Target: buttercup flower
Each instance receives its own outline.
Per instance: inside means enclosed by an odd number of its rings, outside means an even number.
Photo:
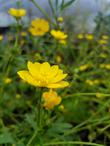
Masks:
[[[44,20],[46,19],[36,18],[38,19],[32,20],[31,25],[29,29],[29,32],[34,36],[42,36],[49,31],[49,25],[48,21]]]
[[[24,9],[22,9],[10,8],[8,12],[9,14],[17,18],[20,18],[26,15],[26,10]]]
[[[57,21],[60,23],[64,22],[63,21],[63,17],[58,17]]]
[[[94,36],[91,34],[85,34],[85,38],[88,40],[93,40]]]
[[[109,36],[105,35],[104,36],[103,34],[102,39],[108,40],[109,38]]]
[[[51,65],[47,62],[41,63],[37,62],[33,63],[29,61],[28,61],[27,65],[28,67],[28,71],[26,70],[18,71],[18,75],[25,81],[34,86],[42,87],[53,88],[62,88],[67,86],[70,84],[66,81],[62,81],[67,75],[68,74],[63,74],[63,71],[60,69],[59,69],[58,65],[49,66]]]
[[[77,37],[79,39],[83,39],[84,38],[84,34],[78,34]]]
[[[0,35],[0,41],[3,40],[3,35]]]
[[[60,40],[64,40],[69,36],[63,32],[59,30],[51,30],[51,32],[50,32],[52,36],[56,39]]]
[[[97,42],[101,45],[104,45],[108,43],[108,41],[104,39],[101,39]]]
[[[84,64],[86,65],[81,65],[79,68],[80,71],[84,71],[88,69],[88,68],[92,66],[89,64]]]
[[[4,79],[4,83],[7,84],[11,83],[12,81],[12,79],[8,77]]]
[[[104,94],[102,93],[97,92],[96,95],[97,98],[102,99],[104,98]]]
[[[43,106],[47,109],[53,109],[54,107],[55,106],[60,104],[61,102],[61,97],[56,94],[58,93],[52,90],[48,91],[50,92],[44,92],[42,96],[43,98],[44,103]]]

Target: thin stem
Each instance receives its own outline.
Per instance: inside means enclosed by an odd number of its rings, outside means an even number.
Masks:
[[[58,142],[53,142],[45,144],[43,145],[45,146],[49,146],[53,145],[51,146],[56,145],[62,145],[66,144],[65,145],[69,144],[73,144],[80,145],[78,144],[82,145],[80,144],[84,145],[95,146],[105,146],[103,145],[94,143],[88,142],[74,141],[69,141],[67,142],[63,141],[65,142],[61,141],[63,142],[60,141]]]
[[[39,130],[40,132],[41,128],[41,115],[42,107],[41,102],[42,96],[42,92],[43,91],[39,90],[40,94],[39,97],[38,101],[39,99],[38,104],[38,115],[37,126],[38,126],[35,131],[34,133],[28,142],[26,146],[32,146],[32,143],[36,137],[38,133]]]
[[[38,3],[34,0],[31,0],[31,1],[39,10],[51,23],[55,26],[57,25],[51,20],[49,16],[43,8],[42,10],[42,6],[41,8]]]
[[[41,108],[42,108],[42,105],[41,105],[41,93],[40,93],[39,103],[38,103],[38,127],[41,127]],[[40,91],[41,92],[41,91]]]
[[[26,146],[33,146],[31,145],[36,136],[38,132],[38,130],[37,128],[33,135],[28,142]]]

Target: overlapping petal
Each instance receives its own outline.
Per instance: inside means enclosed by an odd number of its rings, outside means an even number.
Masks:
[[[69,83],[65,81],[61,81],[67,76],[67,74],[63,74],[63,71],[56,65],[50,66],[50,64],[48,62],[40,63],[37,62],[33,63],[29,61],[28,61],[27,65],[28,69],[28,71],[22,70],[24,71],[19,71],[18,74],[22,79],[26,81],[30,84],[36,86],[42,87],[53,88],[63,88],[69,85]]]

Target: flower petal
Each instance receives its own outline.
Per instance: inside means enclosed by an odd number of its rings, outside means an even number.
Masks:
[[[63,75],[62,70],[59,70],[57,75],[52,79],[52,83],[56,83],[64,79],[67,75],[68,74],[64,74]]]
[[[65,81],[62,81],[57,83],[53,84],[55,83],[47,85],[48,88],[63,88],[69,86],[69,83]]]
[[[40,78],[41,80],[41,76],[39,72],[40,70],[41,64],[37,62],[35,63],[33,63],[31,62],[29,60],[27,65],[30,73],[34,78],[39,80]]]
[[[30,84],[35,86],[39,86],[39,84],[31,75],[28,71],[23,70],[21,71],[16,72],[18,73],[18,74],[22,79]]]
[[[43,75],[49,74],[48,73],[50,69],[50,64],[47,62],[45,62],[41,64],[40,73]]]

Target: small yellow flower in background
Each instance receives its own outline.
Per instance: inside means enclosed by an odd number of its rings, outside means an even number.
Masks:
[[[84,34],[78,34],[77,37],[79,39],[83,39],[84,38]]]
[[[20,43],[20,45],[24,45],[26,41],[25,40],[21,40]]]
[[[86,65],[81,65],[79,68],[80,71],[84,71],[88,69],[91,65],[89,64],[84,64]]]
[[[20,77],[25,81],[34,86],[51,88],[63,88],[69,85],[70,84],[66,81],[63,81],[63,79],[68,75],[63,73],[63,70],[59,69],[58,65],[49,66],[51,65],[47,62],[41,63],[37,62],[33,63],[29,61],[28,60],[27,67],[28,65],[28,70],[24,70],[20,71],[17,72]]]
[[[20,33],[22,37],[23,35],[23,37],[27,36],[27,32],[24,31]]]
[[[24,9],[22,9],[10,8],[8,12],[9,14],[17,18],[20,18],[26,15],[26,10]]]
[[[60,43],[64,45],[68,44],[67,43],[66,40],[59,40],[59,44]]]
[[[86,82],[88,84],[91,86],[95,85],[93,84],[95,83],[91,80],[87,79]]]
[[[100,56],[102,58],[107,58],[109,56],[107,54],[103,53],[101,53]]]
[[[4,83],[7,84],[11,83],[12,81],[12,79],[8,77],[4,79]]]
[[[95,37],[91,34],[85,34],[85,38],[88,40],[93,40],[94,38]]]
[[[99,79],[95,79],[94,81],[93,79],[94,84],[99,84],[100,82],[100,80]]]
[[[110,70],[110,64],[100,64],[100,66],[98,67],[103,68],[109,70]]]
[[[102,39],[108,40],[109,38],[109,36],[105,35],[104,36],[103,34]]]
[[[3,40],[3,35],[0,35],[0,41]]]
[[[41,18],[37,18],[37,19],[32,20],[30,28],[29,27],[29,32],[34,36],[42,36],[46,34],[49,30],[49,24],[47,20],[46,22],[46,20]]]
[[[102,93],[97,92],[96,95],[97,98],[102,99],[104,98],[104,94]]]
[[[99,67],[101,68],[105,68],[105,64],[100,64]]]
[[[62,99],[60,98],[62,97],[58,96],[57,92],[56,92],[52,90],[51,90],[47,92],[44,92],[42,96],[43,98],[44,103],[43,106],[47,109],[53,109],[55,105],[56,106],[60,104]]]
[[[58,17],[57,21],[60,23],[62,23],[64,19],[62,18],[64,17]]]
[[[105,69],[106,69],[110,70],[110,64],[105,64]]]
[[[62,60],[61,56],[59,55],[57,55],[56,58],[56,62],[60,63]]]
[[[52,36],[56,39],[62,41],[60,40],[64,40],[69,36],[62,31],[58,30],[51,30],[51,32],[50,32]]]
[[[61,104],[59,107],[59,110],[63,112],[65,112],[65,108],[64,105]]]
[[[86,82],[88,84],[91,86],[99,84],[101,81],[98,79],[93,80],[87,79]]]
[[[108,43],[108,41],[103,39],[101,39],[97,42],[101,45],[104,45]]]
[[[16,99],[20,99],[21,97],[21,95],[20,94],[16,94]]]

